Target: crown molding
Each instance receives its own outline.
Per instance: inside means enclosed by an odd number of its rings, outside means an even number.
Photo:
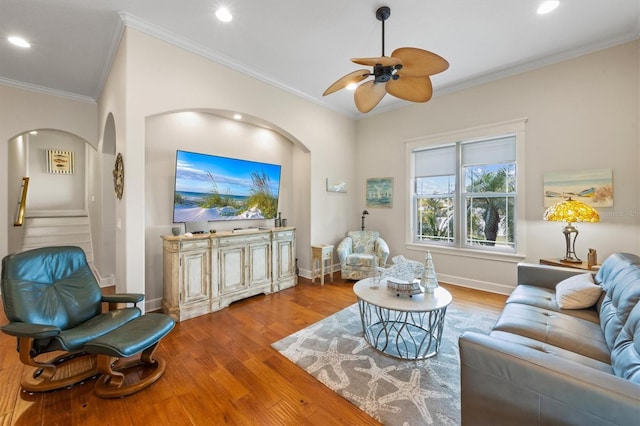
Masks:
[[[257,71],[250,68],[244,64],[231,58],[156,25],[125,12],[117,12],[124,26],[128,27],[166,42],[182,49],[200,56],[261,81],[299,97],[339,113],[344,114],[348,112],[319,100]]]
[[[15,80],[3,77],[0,76],[0,84],[47,95],[59,97],[81,102],[93,104],[96,104],[96,100],[91,97],[63,91],[46,87]]]
[[[494,81],[524,73],[593,53],[619,45],[636,40],[640,38],[640,26],[625,35],[574,49],[564,51],[532,61],[519,63],[497,70],[493,70],[481,75],[461,81],[445,85],[439,88],[434,88],[434,97],[437,96],[448,94]]]
[[[116,54],[123,35],[124,34],[125,24],[119,15],[114,18],[108,50],[105,59],[100,77],[98,86],[94,95],[95,100],[101,97],[103,91],[115,59]]]

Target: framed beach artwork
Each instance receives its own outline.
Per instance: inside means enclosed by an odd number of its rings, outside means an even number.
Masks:
[[[326,181],[326,190],[327,192],[331,192],[346,193],[347,191],[347,182],[343,179],[335,179],[327,178]]]
[[[573,172],[568,172],[548,173],[544,175],[544,208],[549,207],[570,197],[575,200],[581,201],[593,207],[609,207],[613,206],[613,194],[612,169],[593,169]]]
[[[388,208],[392,208],[393,192],[393,177],[387,177],[383,178],[368,178],[366,182],[366,208],[373,208],[377,207]]]

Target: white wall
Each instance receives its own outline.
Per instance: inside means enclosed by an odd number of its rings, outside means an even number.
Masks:
[[[19,188],[20,182],[13,179],[9,182],[8,169],[9,161],[13,161],[18,159],[9,156],[8,142],[17,136],[30,130],[47,129],[56,129],[71,133],[85,140],[93,146],[97,146],[96,128],[97,106],[93,104],[2,85],[0,85],[0,172],[0,200],[8,200],[8,187]],[[7,202],[5,208],[0,209],[0,226],[12,227],[15,204]],[[0,232],[0,258],[8,254],[8,232]],[[18,198],[13,198],[16,203]]]
[[[518,75],[438,97],[425,104],[413,104],[401,109],[368,117],[358,122],[357,134],[358,144],[356,159],[359,193],[363,194],[364,183],[367,177],[393,176],[395,180],[393,209],[369,209],[368,228],[379,230],[390,245],[392,255],[399,254],[418,260],[423,260],[424,251],[411,250],[405,239],[405,228],[410,210],[406,199],[407,187],[405,176],[405,142],[411,139],[521,118],[529,118],[526,127],[526,178],[524,195],[526,208],[526,261],[538,263],[539,258],[563,256],[565,246],[560,224],[543,222],[543,174],[551,172],[606,168],[613,169],[614,189],[614,208],[600,209],[601,222],[597,224],[577,224],[580,234],[576,243],[577,254],[585,256],[589,246],[597,249],[601,259],[615,251],[639,252],[640,207],[638,185],[640,179],[639,168],[638,94],[639,72],[638,62],[640,42],[636,41]],[[466,252],[461,256],[432,248],[436,268],[440,279],[465,285],[507,292],[514,286],[517,258],[499,258],[492,260]]]
[[[66,211],[85,212],[85,197],[86,142],[74,135],[64,132],[48,130],[41,130],[34,134],[26,134],[27,144],[27,174],[30,178],[27,199],[28,213],[33,213],[37,211]],[[51,149],[74,152],[74,174],[51,174],[47,172],[47,151]]]

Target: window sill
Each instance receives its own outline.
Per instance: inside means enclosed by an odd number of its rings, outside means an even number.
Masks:
[[[406,243],[405,247],[407,250],[423,252],[424,253],[428,250],[433,253],[437,253],[477,259],[497,261],[503,262],[516,263],[523,261],[526,257],[525,255],[518,253],[495,252],[491,251],[467,249],[468,248],[457,248],[438,245],[433,245],[410,243]]]

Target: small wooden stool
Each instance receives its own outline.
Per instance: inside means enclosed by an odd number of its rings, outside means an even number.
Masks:
[[[328,261],[329,265],[328,264],[329,269],[331,282],[333,282],[333,245],[312,245],[312,283],[315,283],[315,279],[319,274],[321,281],[321,285],[324,285],[325,266],[325,262]],[[316,262],[320,263],[319,264],[319,271],[316,267]]]

